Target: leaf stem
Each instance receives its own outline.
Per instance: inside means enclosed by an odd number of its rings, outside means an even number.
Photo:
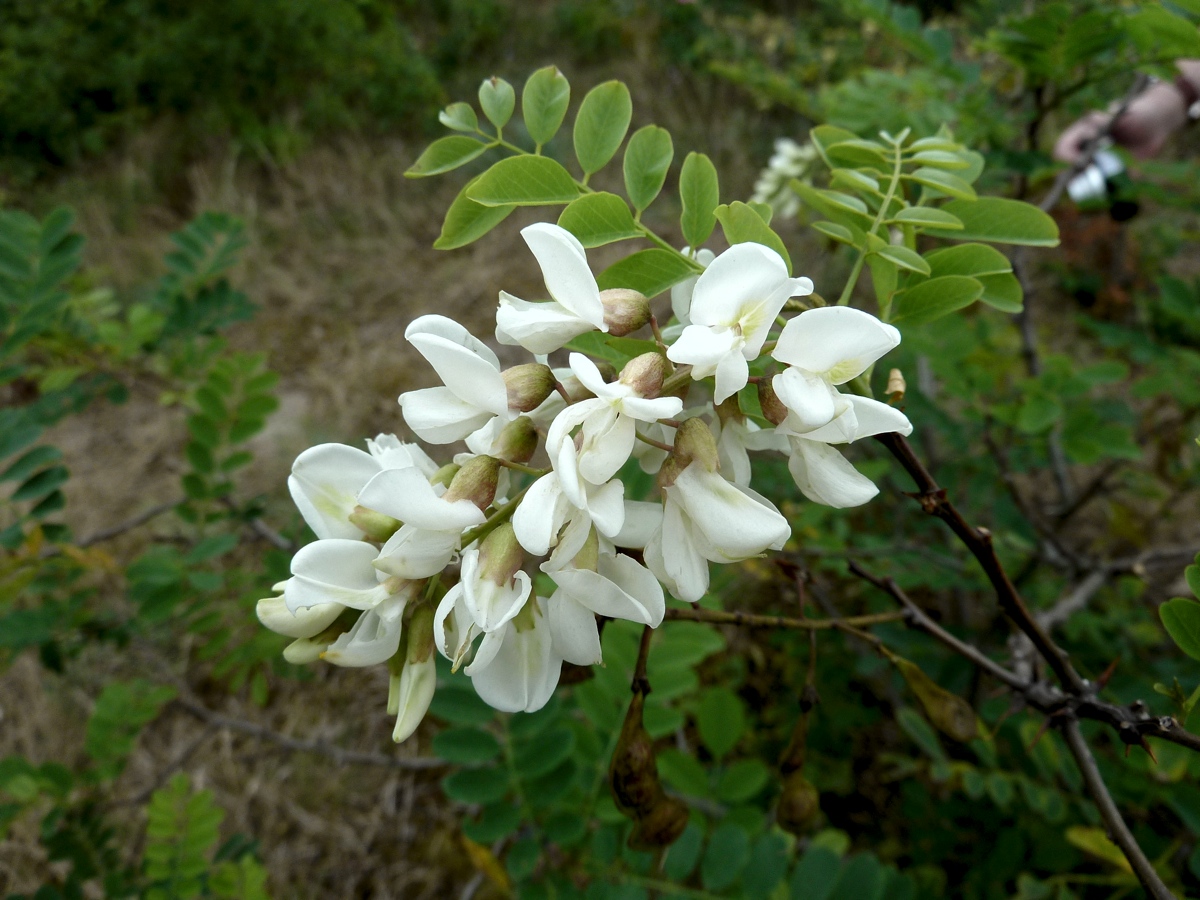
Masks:
[[[885,216],[900,182],[903,160],[903,156],[899,141],[893,141],[894,159],[894,167],[892,177],[882,203],[868,233],[869,237],[875,235]],[[848,304],[869,251],[869,240],[868,245],[859,249],[859,253],[843,291],[837,302],[840,307]],[[886,322],[888,310],[881,309],[881,318]]]

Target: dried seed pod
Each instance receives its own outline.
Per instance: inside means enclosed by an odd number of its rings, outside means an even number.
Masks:
[[[978,719],[971,705],[961,697],[944,689],[935,682],[915,664],[901,657],[893,656],[891,660],[921,703],[931,723],[940,731],[952,739],[964,743],[978,737]]]
[[[629,817],[638,818],[652,808],[661,800],[663,793],[657,770],[653,742],[643,724],[644,693],[635,690],[609,767],[609,784],[618,808]]]
[[[786,776],[784,780],[776,812],[777,825],[795,836],[802,836],[820,811],[819,793],[799,769]]]
[[[627,842],[630,849],[641,851],[653,851],[668,846],[678,840],[687,826],[689,819],[688,807],[680,800],[663,794],[652,808],[638,819]]]

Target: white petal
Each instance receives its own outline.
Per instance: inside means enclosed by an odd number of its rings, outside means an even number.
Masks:
[[[556,302],[535,303],[522,300],[502,291],[499,296],[500,304],[496,314],[496,338],[499,343],[507,345],[518,345],[535,354],[550,354],[579,335],[596,329],[591,322],[577,316]]]
[[[617,397],[628,392],[625,385],[618,383],[611,384],[605,381],[596,364],[588,357],[579,353],[572,352],[569,357],[569,363],[571,370],[580,384],[598,398],[609,399]]]
[[[597,485],[606,483],[617,473],[631,455],[636,438],[634,419],[619,414],[609,405],[603,410],[599,411],[584,422],[583,429],[584,440],[578,456],[579,473],[587,481]]]
[[[359,496],[359,504],[386,514],[414,527],[440,531],[461,530],[484,523],[486,516],[472,501],[465,499],[454,501],[443,500],[420,471],[415,469],[385,470],[374,477],[363,489]]]
[[[434,615],[434,634],[435,646],[444,657],[453,661],[463,652],[465,641],[469,639],[470,619],[462,603],[463,589],[460,582],[450,588],[439,603]]]
[[[661,587],[651,573],[627,557],[620,557],[628,560],[635,568],[643,571],[649,580],[641,578],[637,573],[626,571],[620,563],[609,563],[609,572],[622,576],[643,593],[648,604],[642,602],[643,598],[633,596],[612,580],[597,572],[569,568],[554,572],[552,576],[562,589],[577,603],[596,613],[612,618],[618,618],[645,624],[655,624],[655,619],[660,622],[665,608]],[[656,597],[653,589],[657,589]]]
[[[546,451],[552,462],[559,456],[565,443],[572,440],[571,432],[594,414],[611,408],[606,401],[596,398],[581,401],[566,407],[555,417],[547,432]]]
[[[532,629],[519,632],[511,623],[502,645],[488,666],[471,676],[479,697],[496,709],[507,712],[534,712],[546,704],[556,687],[561,670],[562,658],[553,653],[553,640],[548,626],[542,624]]]
[[[749,369],[746,359],[742,354],[737,352],[725,355],[718,364],[715,374],[714,402],[721,403],[742,389],[748,383]]]
[[[660,552],[663,568],[675,588],[673,592],[679,599],[695,603],[707,592],[709,581],[708,561],[699,548],[680,504],[673,500],[674,487],[668,489],[668,499],[664,506],[664,513]],[[651,562],[647,545],[647,563]]]
[[[551,297],[576,316],[603,330],[604,313],[597,282],[587,263],[585,250],[580,242],[567,230],[549,223],[538,223],[522,229],[522,235],[538,262]]]
[[[643,422],[652,423],[663,418],[674,418],[683,410],[683,399],[676,397],[663,397],[648,399],[634,396],[624,399],[621,404],[621,411],[625,415]]]
[[[772,379],[772,387],[780,400],[789,410],[788,422],[798,430],[803,431],[823,426],[831,421],[836,413],[836,392],[824,378],[798,368],[790,367]]]
[[[792,439],[793,453],[789,461],[789,470],[802,493],[811,500],[835,508],[848,508],[862,505],[878,494],[878,488],[850,464],[836,448],[826,444],[797,437]]]
[[[619,532],[611,536],[613,541],[617,546],[634,549],[643,549],[657,532],[662,528],[663,508],[661,502],[652,502],[625,500],[623,505],[625,513],[623,525]]]
[[[529,596],[532,584],[528,574],[521,570],[516,573],[511,584],[499,586],[487,578],[479,579],[475,572],[468,576],[464,568],[464,604],[480,630],[486,633],[494,631],[511,621],[521,610]]]
[[[536,556],[543,556],[548,552],[567,516],[569,504],[561,489],[558,478],[553,472],[538,479],[529,489],[513,516],[512,523],[517,540],[526,551]]]
[[[460,440],[488,423],[493,417],[492,413],[465,402],[446,387],[435,387],[403,393],[399,398],[405,422],[422,439],[434,444],[444,444]]]
[[[718,453],[721,470],[737,485],[749,486],[751,475],[751,466],[745,443],[746,427],[733,422],[728,422],[721,427],[717,442]]]
[[[496,356],[490,350],[484,355],[477,349],[484,346],[457,323],[440,316],[424,316],[412,323],[405,332],[406,337],[433,367],[447,388],[463,401],[477,408],[501,415],[508,412],[507,391]],[[422,322],[432,322],[440,326],[435,329],[418,327]]]
[[[554,653],[568,662],[584,666],[602,663],[602,654],[597,622],[594,613],[560,589],[553,594],[548,601],[547,618],[552,637]]]
[[[779,361],[801,367],[813,373],[824,374],[835,384],[842,384],[860,374],[900,342],[900,335],[897,329],[862,311],[849,307],[837,306],[807,310],[786,323],[772,356]]]
[[[555,548],[553,553],[547,561],[540,566],[541,570],[548,573],[570,566],[574,558],[584,547],[592,533],[593,523],[586,511],[574,511]]]
[[[643,609],[646,617],[642,622],[656,628],[660,625],[665,614],[665,599],[661,585],[650,570],[624,554],[609,553],[601,556],[598,567],[600,574],[609,579],[619,587]]]
[[[376,665],[386,662],[398,651],[402,628],[402,615],[405,604],[405,597],[397,596],[373,609],[363,612],[353,627],[339,637],[322,655],[322,659],[336,665],[348,667],[360,667]]]
[[[402,442],[393,434],[378,434],[376,438],[367,440],[368,451],[372,457],[376,459],[382,469],[417,467],[429,477],[433,476],[439,467],[418,444]]]
[[[331,603],[299,608],[294,612],[289,610],[283,596],[260,599],[256,606],[256,615],[262,624],[275,633],[294,638],[310,638],[322,632],[332,624],[346,607],[336,603]]]
[[[300,454],[294,462],[288,484],[291,495],[306,522],[318,538],[359,538],[363,533],[347,520],[356,505],[357,492],[383,467],[373,456],[350,446],[329,443],[312,447]]]
[[[778,302],[780,309],[787,296],[811,292],[811,283],[806,279],[789,279],[785,262],[774,250],[756,243],[741,243],[731,247],[715,258],[700,276],[694,289],[689,313],[692,323],[703,325],[733,325],[741,319],[747,307],[773,300],[781,292],[784,296]]]
[[[602,534],[610,538],[620,533],[624,525],[626,510],[624,502],[624,483],[618,479],[613,479],[599,488],[588,491],[587,504],[588,513],[597,530]]]
[[[410,580],[430,577],[442,571],[449,564],[458,546],[461,531],[433,531],[406,524],[399,529],[383,546],[373,564],[378,571]]]
[[[771,504],[764,502],[715,473],[706,472],[698,463],[692,463],[677,478],[671,489],[685,510],[695,530],[702,535],[706,546],[698,545],[712,561],[730,562],[755,556],[768,549],[780,549],[791,535],[790,524]]]
[[[668,348],[667,356],[672,362],[693,365],[692,379],[702,378],[713,374],[724,357],[732,353],[740,353],[739,336],[730,329],[724,328],[716,330],[703,325],[693,324],[684,329],[678,340]]]
[[[423,719],[429,707],[436,688],[436,673],[435,658],[431,653],[425,660],[418,662],[406,661],[400,675],[398,693],[398,707],[397,719],[392,738],[394,742],[400,743],[412,735]]]
[[[291,566],[293,577],[287,582],[284,595],[288,608],[292,610],[332,603],[358,609],[369,609],[388,597],[388,592],[380,583],[372,564],[377,552],[370,543],[341,539],[328,539],[314,542],[301,548],[292,559]]]

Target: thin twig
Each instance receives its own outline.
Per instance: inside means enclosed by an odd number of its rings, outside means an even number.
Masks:
[[[403,757],[363,751],[348,750],[325,741],[296,739],[279,733],[256,723],[234,718],[218,713],[191,699],[180,697],[171,702],[207,724],[267,741],[290,751],[314,753],[329,757],[336,765],[370,765],[407,770],[441,768],[448,764],[439,759],[428,757]]]
[[[714,610],[696,607],[685,609],[666,609],[665,619],[725,624],[747,627],[780,628],[801,629],[810,631],[868,627],[884,623],[902,621],[906,616],[900,612],[888,612],[841,618],[808,619]]]
[[[1131,833],[1106,786],[1095,759],[1082,733],[1079,723],[1074,717],[1068,716],[1063,721],[1061,728],[1067,744],[1083,776],[1087,789],[1098,809],[1111,839],[1122,851],[1151,900],[1176,900],[1175,896],[1165,885]]]
[[[120,523],[98,531],[76,542],[75,546],[82,549],[109,540],[140,526],[179,505],[184,500],[180,498],[167,502],[158,504]]]

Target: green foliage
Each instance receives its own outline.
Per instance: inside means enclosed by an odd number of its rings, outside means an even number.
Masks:
[[[189,780],[183,773],[174,776],[167,786],[154,792],[148,805],[147,842],[144,857],[144,871],[150,885],[146,895],[151,900],[183,900],[201,895],[204,885],[203,877],[208,867],[208,856],[216,843],[223,811],[214,804],[211,792],[203,791],[192,793]]]
[[[111,682],[105,685],[88,722],[85,746],[87,753],[97,765],[99,778],[110,778],[118,774],[143,727],[157,717],[163,705],[176,695],[174,689],[139,679],[131,682]]]

